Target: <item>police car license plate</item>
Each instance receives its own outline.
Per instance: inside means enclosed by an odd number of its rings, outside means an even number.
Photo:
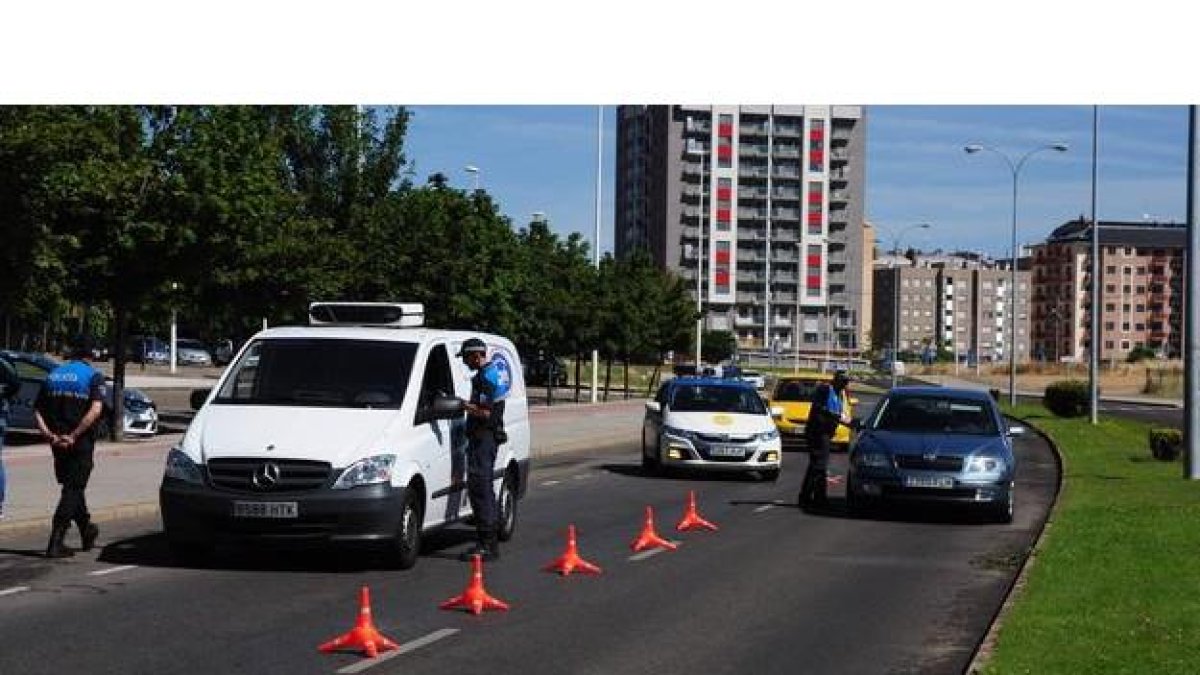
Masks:
[[[745,451],[743,448],[735,446],[721,446],[712,446],[709,450],[710,456],[719,457],[730,457],[743,458],[745,455]]]
[[[785,430],[788,433],[794,435],[801,435],[805,433],[805,424],[797,424]]]
[[[256,502],[234,501],[233,506],[233,517],[238,518],[255,518],[286,519],[298,517],[298,507],[297,502]]]
[[[905,487],[922,488],[950,489],[954,487],[954,478],[946,476],[906,476],[904,480]]]

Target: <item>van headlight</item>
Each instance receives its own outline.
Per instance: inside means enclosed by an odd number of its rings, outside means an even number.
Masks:
[[[358,486],[390,482],[391,478],[391,470],[395,460],[395,455],[377,455],[360,460],[344,470],[333,486],[333,489],[346,489]]]
[[[185,453],[177,447],[173,447],[168,454],[164,471],[164,477],[195,484],[203,484],[203,476],[199,466]]]

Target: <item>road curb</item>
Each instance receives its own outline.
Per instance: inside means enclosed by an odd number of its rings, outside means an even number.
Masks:
[[[1025,587],[1028,575],[1035,560],[1042,550],[1046,534],[1056,516],[1065,479],[1065,461],[1058,446],[1048,434],[1027,420],[1006,414],[1007,419],[1019,421],[1039,435],[1050,447],[1058,469],[1058,478],[1052,504],[1028,553],[1021,562],[1021,566],[1005,593],[1005,599],[994,615],[988,629],[976,647],[972,658],[964,672],[968,675],[979,675],[990,658],[996,644],[1001,626],[1017,600],[1021,590]]]
[[[91,511],[91,519],[97,523],[102,523],[147,516],[157,516],[159,512],[159,504],[155,502],[138,502],[109,506]],[[51,526],[52,514],[41,517],[33,518],[27,518],[17,521],[0,521],[0,535],[21,535],[36,532],[44,532],[48,533]]]

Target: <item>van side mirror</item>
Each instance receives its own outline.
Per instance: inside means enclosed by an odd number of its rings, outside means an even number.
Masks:
[[[204,404],[212,390],[211,388],[205,388],[192,390],[189,398],[190,406],[193,411],[198,411]]]
[[[661,413],[661,404],[657,401],[650,400],[652,401],[646,401],[645,406],[647,411],[654,413]]]
[[[434,396],[433,400],[428,409],[429,419],[454,419],[462,415],[465,410],[465,401],[457,397],[445,395],[440,393]]]

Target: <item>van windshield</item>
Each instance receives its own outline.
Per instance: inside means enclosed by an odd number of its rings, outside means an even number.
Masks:
[[[234,365],[213,403],[221,404],[276,405],[288,406],[395,409],[400,407],[411,373],[417,347],[416,343],[367,340],[315,339],[267,339],[255,341]]]

